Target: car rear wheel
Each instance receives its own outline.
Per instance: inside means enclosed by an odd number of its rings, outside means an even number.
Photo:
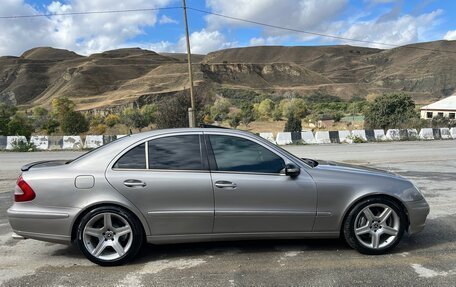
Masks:
[[[369,198],[358,203],[349,213],[344,223],[343,232],[345,239],[350,246],[362,253],[375,255],[379,254],[383,254],[391,250],[398,244],[402,237],[405,229],[406,221],[406,216],[404,212],[394,201],[383,198]]]
[[[96,208],[87,213],[81,220],[78,226],[77,233],[77,242],[80,249],[89,260],[97,264],[104,266],[111,266],[120,265],[126,263],[135,257],[142,245],[144,236],[142,228],[136,217],[129,212],[117,207],[110,206]]]

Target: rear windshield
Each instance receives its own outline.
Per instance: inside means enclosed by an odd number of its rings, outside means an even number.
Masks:
[[[66,162],[66,164],[68,164],[79,160],[96,151],[97,151],[101,150],[110,145],[114,143],[116,143],[121,142],[121,141],[129,138],[130,136],[131,135],[126,135],[111,142],[105,145],[100,146],[87,152],[72,160]]]

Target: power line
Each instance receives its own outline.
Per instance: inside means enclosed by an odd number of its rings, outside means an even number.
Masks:
[[[142,12],[162,10],[181,9],[183,8],[181,6],[177,6],[176,7],[172,7],[150,8],[127,9],[117,10],[94,11],[69,12],[59,13],[49,13],[39,14],[23,15],[1,16],[0,15],[0,19],[9,19],[32,18],[40,17],[63,16],[85,15],[96,14],[108,14],[121,13]]]
[[[380,42],[365,40],[351,38],[333,35],[326,34],[317,32],[308,31],[280,26],[269,24],[251,20],[239,18],[208,11],[203,10],[191,7],[187,7],[188,10],[191,10],[228,19],[267,27],[272,28],[293,32],[311,35],[329,38],[341,40],[371,44],[388,46],[396,48],[399,47],[411,49],[422,50],[451,53],[456,53],[456,51],[443,50],[433,49],[421,47],[413,47],[401,45]]]
[[[401,47],[404,48],[418,50],[423,50],[437,52],[452,53],[456,53],[456,51],[443,50],[420,47],[416,47],[393,44],[382,42],[373,41],[351,38],[341,36],[326,34],[318,32],[308,31],[299,29],[280,26],[231,16],[204,10],[187,6],[186,9],[227,19],[238,21],[271,28],[310,35],[334,39],[369,44],[387,46],[395,48]],[[163,10],[182,9],[182,6],[175,6],[173,7],[147,8],[130,9],[95,11],[65,12],[67,13],[46,13],[40,14],[22,15],[0,16],[0,19],[10,19],[33,18],[40,17],[63,16],[68,16],[98,14],[128,13]]]

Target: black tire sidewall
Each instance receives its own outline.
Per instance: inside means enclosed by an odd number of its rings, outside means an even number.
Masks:
[[[144,236],[142,227],[140,222],[136,218],[136,217],[129,212],[121,208],[113,206],[104,206],[102,207],[98,207],[91,210],[86,214],[82,218],[79,223],[77,229],[77,236],[76,240],[79,248],[88,259],[94,263],[103,266],[116,266],[124,264],[132,260],[136,256],[143,244],[143,238]],[[97,258],[90,253],[86,248],[83,241],[83,231],[86,225],[90,219],[97,215],[101,213],[105,213],[107,212],[114,213],[124,218],[130,225],[132,229],[132,233],[133,239],[132,244],[129,250],[121,257],[114,260],[104,260]]]
[[[369,198],[360,202],[353,207],[349,213],[344,223],[343,228],[343,233],[346,241],[351,247],[364,254],[377,255],[384,254],[396,247],[399,243],[405,231],[407,221],[405,213],[401,207],[395,202],[389,199],[383,198]],[[355,234],[355,220],[360,211],[367,206],[373,204],[378,204],[376,203],[386,205],[394,210],[398,215],[400,220],[400,224],[398,234],[394,240],[393,243],[384,248],[376,249],[369,248],[360,243],[358,239]]]

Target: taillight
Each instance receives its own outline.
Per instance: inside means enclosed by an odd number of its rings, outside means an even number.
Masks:
[[[30,201],[34,199],[36,195],[32,188],[29,185],[23,178],[22,175],[18,178],[17,183],[17,187],[19,188],[16,188],[14,193],[15,201],[18,202]]]

